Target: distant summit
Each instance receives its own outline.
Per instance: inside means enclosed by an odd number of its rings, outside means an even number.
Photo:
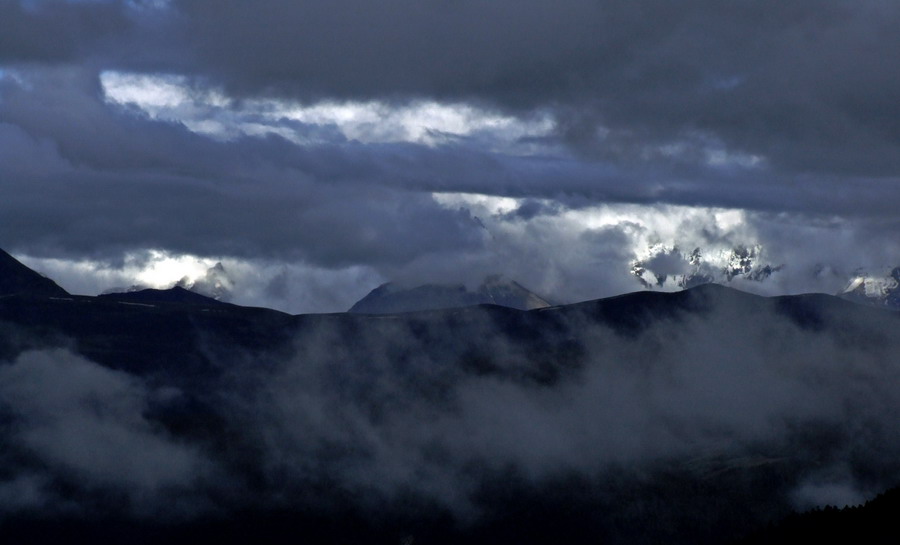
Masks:
[[[20,294],[29,295],[66,297],[70,295],[52,280],[43,276],[29,268],[4,251],[0,248],[0,296]]]
[[[105,290],[101,295],[116,295],[120,299],[125,295],[138,292],[146,292],[145,297],[154,294],[160,295],[168,293],[163,297],[171,299],[183,299],[189,296],[173,290],[177,288],[221,302],[227,302],[230,298],[234,287],[234,283],[222,263],[218,262],[207,270],[204,276],[192,280],[188,277],[184,277],[173,284],[167,289],[152,288],[145,284],[135,284],[129,287],[118,286]]]
[[[728,250],[709,252],[698,247],[689,252],[685,252],[676,247],[659,244],[651,249],[649,256],[631,263],[631,273],[643,288],[650,290],[659,289],[675,291],[711,283],[726,285],[743,285],[768,282],[791,264],[770,262],[763,247],[759,245],[746,246],[738,245]],[[859,267],[849,275],[843,267],[833,267],[820,264],[807,272],[810,283],[817,283],[821,276],[830,276],[836,281],[845,280],[844,288],[834,294],[844,299],[863,304],[900,311],[900,267],[887,267],[871,270]]]
[[[491,275],[477,289],[471,290],[462,284],[426,284],[411,288],[405,288],[393,283],[386,283],[373,290],[350,308],[349,312],[364,314],[386,314],[465,307],[481,304],[493,304],[523,310],[530,310],[552,306],[548,302],[516,282],[499,275]]]
[[[867,272],[859,269],[843,291],[837,295],[845,299],[860,303],[897,310],[900,309],[900,267],[896,267],[891,270],[882,274]]]
[[[209,305],[219,305],[226,304],[217,300],[186,289],[178,286],[172,288],[163,290],[155,289],[146,289],[117,293],[108,293],[99,295],[98,298],[127,303],[142,304],[171,303]]]
[[[670,247],[659,245],[652,249],[650,256],[645,259],[634,261],[631,266],[631,273],[645,289],[663,288],[674,289],[687,289],[707,283],[716,283],[726,285],[736,280],[763,282],[784,268],[784,264],[772,264],[765,261],[763,248],[759,245],[751,246],[738,245],[727,251],[714,252],[710,255],[698,246],[690,252],[684,252],[676,246]]]

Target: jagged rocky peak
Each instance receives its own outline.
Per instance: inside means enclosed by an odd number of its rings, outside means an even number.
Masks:
[[[631,272],[645,288],[685,289],[708,283],[728,283],[738,279],[762,282],[774,273],[782,269],[784,265],[766,263],[762,247],[758,245],[738,245],[724,251],[713,252],[697,247],[688,252],[684,252],[677,246],[670,247],[660,244],[650,249],[649,257],[632,262]]]
[[[230,299],[234,288],[234,283],[225,267],[221,262],[217,262],[215,265],[209,268],[204,276],[192,281],[187,278],[184,278],[175,285],[220,301],[226,301]]]
[[[877,272],[871,272],[864,269],[857,269],[845,288],[838,295],[846,299],[862,303],[896,309],[900,309],[900,267],[895,267],[891,269],[886,268]]]
[[[6,252],[0,249],[0,296],[11,295],[25,295],[57,297],[64,297],[69,295],[67,291],[62,288],[52,280],[40,274],[23,264]]]
[[[463,284],[425,284],[409,288],[393,283],[386,283],[376,288],[351,307],[350,313],[385,314],[464,307],[481,304],[494,304],[522,310],[529,310],[548,307],[550,303],[521,285],[501,275],[490,275],[474,291]]]
[[[501,275],[492,275],[487,277],[478,289],[478,292],[488,299],[490,303],[522,310],[529,310],[550,307],[550,303],[518,283]]]

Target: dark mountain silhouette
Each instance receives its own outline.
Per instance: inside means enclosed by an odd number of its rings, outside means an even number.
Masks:
[[[178,288],[94,297],[72,296],[52,290],[18,290],[0,299],[0,542],[111,543],[254,542],[263,543],[521,543],[725,544],[757,534],[792,513],[791,493],[833,463],[870,488],[900,471],[900,447],[894,439],[893,395],[863,395],[857,389],[871,384],[891,390],[899,314],[819,294],[765,298],[710,283],[676,293],[646,292],[527,311],[491,304],[412,313],[295,315],[222,303]],[[176,484],[139,484],[190,455],[204,461]],[[838,389],[849,383],[848,396],[794,402],[796,388]],[[40,275],[5,265],[0,283]],[[154,451],[177,453],[153,466]],[[567,433],[582,426],[598,436]],[[92,390],[91,375],[105,386]],[[786,402],[784,412],[765,412]]]
[[[0,295],[25,294],[45,296],[65,297],[69,295],[66,291],[51,280],[30,269],[0,248]]]
[[[897,518],[900,513],[900,488],[892,488],[862,505],[842,507],[828,506],[811,511],[796,513],[734,545],[793,545],[799,543],[825,543],[834,542],[864,545],[891,545],[898,542]]]
[[[139,303],[143,304],[164,303],[181,303],[203,305],[220,305],[225,303],[179,286],[176,286],[172,288],[163,290],[157,289],[145,289],[134,291],[115,293],[107,293],[97,296],[100,298],[122,302]]]
[[[493,304],[521,310],[530,310],[551,306],[547,301],[515,282],[498,275],[487,277],[474,291],[461,284],[427,284],[410,288],[405,288],[393,283],[385,283],[373,290],[350,308],[349,312],[367,314],[386,314],[465,307],[480,304]]]

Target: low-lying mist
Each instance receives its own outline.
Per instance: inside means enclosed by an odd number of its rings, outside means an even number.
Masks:
[[[140,377],[112,370],[65,350],[31,350],[0,366],[0,509],[3,517],[32,513],[116,513],[126,517],[185,520],[249,509],[337,512],[349,505],[364,517],[432,510],[453,521],[454,527],[476,527],[502,512],[510,491],[539,495],[541,501],[593,505],[656,517],[668,507],[654,503],[636,507],[650,488],[653,502],[678,501],[683,493],[693,498],[683,508],[715,511],[714,494],[734,494],[736,505],[765,498],[769,503],[761,517],[826,504],[856,504],[896,484],[900,469],[900,368],[895,316],[866,311],[850,322],[826,313],[812,321],[797,318],[760,299],[726,298],[702,312],[676,312],[627,330],[595,318],[588,310],[560,312],[544,326],[537,312],[524,335],[499,311],[460,311],[436,320],[433,314],[353,318],[326,316],[306,320],[294,336],[292,355],[275,361],[211,346],[218,372],[198,388],[149,374]]]

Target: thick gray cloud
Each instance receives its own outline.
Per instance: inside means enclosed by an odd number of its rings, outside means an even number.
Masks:
[[[0,440],[5,471],[0,476],[0,518],[15,512],[86,507],[97,490],[128,498],[128,504],[103,507],[145,515],[178,512],[188,518],[210,507],[323,505],[322,489],[345,493],[380,514],[391,501],[409,494],[445,507],[460,519],[480,515],[487,508],[478,497],[483,478],[508,472],[538,486],[567,475],[583,482],[601,482],[612,471],[645,479],[664,463],[699,478],[715,478],[725,468],[779,468],[779,485],[766,484],[768,501],[792,501],[803,507],[829,501],[859,501],[895,484],[900,435],[896,428],[900,374],[891,357],[900,349],[889,314],[858,312],[849,323],[824,311],[819,327],[803,327],[762,301],[730,293],[708,313],[676,314],[633,334],[621,334],[574,312],[561,317],[560,333],[583,348],[566,357],[542,363],[526,342],[509,336],[493,314],[468,314],[469,325],[460,330],[439,321],[390,317],[367,321],[365,328],[332,316],[309,320],[295,338],[295,351],[260,365],[253,355],[219,351],[222,376],[184,389],[172,388],[161,377],[141,378],[108,369],[62,350],[28,352],[0,365]],[[453,333],[472,333],[474,354]],[[68,499],[57,495],[59,481],[71,486]]]
[[[150,121],[138,114],[110,109],[102,101],[98,81],[91,74],[76,69],[45,71],[31,81],[34,87],[8,82],[0,108],[0,135],[5,141],[3,232],[9,243],[31,239],[31,246],[59,252],[101,254],[137,247],[160,247],[183,252],[259,257],[305,258],[328,265],[385,261],[402,262],[427,251],[443,251],[480,245],[481,229],[464,211],[445,210],[425,194],[413,193],[384,181],[394,171],[379,164],[376,153],[331,146],[303,150],[278,137],[216,142],[173,124]],[[403,161],[403,149],[385,161]],[[43,217],[40,226],[32,219]]]
[[[60,493],[60,482],[68,482],[77,488],[95,492],[109,489],[125,493],[126,504],[118,507],[136,513],[166,513],[166,500],[197,487],[210,468],[198,449],[173,438],[145,416],[151,403],[165,403],[181,394],[172,388],[154,391],[129,375],[107,369],[63,350],[48,350],[23,353],[15,362],[0,364],[0,411],[4,418],[5,465],[13,477],[0,480],[0,503],[5,511],[43,509],[51,511],[89,508],[87,504],[69,503]]]
[[[573,0],[552,5],[542,2],[418,2],[398,0],[375,5],[354,0],[343,0],[325,5],[279,1],[256,4],[186,0],[172,4],[183,16],[181,31],[196,44],[197,71],[243,94],[270,93],[307,98],[420,96],[487,101],[500,107],[525,109],[560,106],[562,134],[594,155],[634,161],[654,146],[704,137],[735,151],[763,156],[785,171],[894,176],[897,166],[898,114],[895,96],[900,86],[897,70],[900,41],[894,31],[900,12],[893,4],[879,1],[732,2],[643,0],[635,2]]]
[[[559,377],[549,385],[528,378],[532,363],[522,346],[501,335],[488,319],[479,324],[480,337],[491,344],[486,373],[460,367],[452,349],[441,351],[427,345],[445,338],[422,323],[410,325],[400,320],[381,321],[377,328],[358,330],[353,347],[348,346],[342,330],[323,321],[297,339],[297,355],[273,369],[236,380],[260,388],[254,392],[225,393],[223,404],[256,444],[263,444],[265,470],[278,478],[303,480],[329,475],[348,490],[389,498],[410,490],[447,505],[465,517],[472,509],[480,475],[466,471],[474,465],[498,472],[511,468],[536,484],[570,473],[590,480],[613,468],[650,468],[658,461],[684,457],[701,466],[721,457],[739,466],[750,451],[774,465],[815,452],[817,462],[798,473],[794,501],[803,506],[836,498],[862,498],[891,483],[881,480],[892,473],[878,470],[894,466],[900,439],[892,423],[900,407],[894,394],[900,377],[889,356],[898,349],[889,324],[875,315],[844,329],[809,330],[768,309],[736,298],[707,315],[662,320],[633,338],[575,319],[567,325],[578,330],[587,355],[584,367],[557,361]]]
[[[552,220],[566,212],[609,203],[639,203],[652,215],[668,204],[727,207],[759,212],[758,240],[734,242],[766,244],[810,270],[855,256],[845,270],[871,264],[856,251],[829,251],[818,225],[832,221],[873,251],[887,253],[885,266],[900,259],[892,240],[900,196],[897,112],[899,9],[887,2],[731,2],[642,0],[635,2],[418,2],[399,0],[376,4],[347,0],[321,4],[282,1],[22,2],[6,0],[0,9],[0,246],[21,254],[99,259],[114,265],[124,253],[152,248],[211,257],[290,262],[320,269],[369,268],[368,278],[473,280],[477,274],[500,272],[547,290],[547,296],[570,300],[639,288],[626,275],[636,251],[612,239],[605,250],[596,241],[581,260],[558,245],[578,247],[587,239]],[[501,147],[491,131],[454,134],[423,126],[431,141],[368,141],[344,134],[336,122],[267,117],[245,105],[262,98],[284,100],[284,107],[321,101],[376,101],[384,109],[418,100],[467,105],[523,122],[543,116],[550,121],[547,131],[508,137]],[[173,106],[167,117],[155,117],[140,105],[108,101],[99,74],[115,70],[175,76],[193,103]],[[434,200],[431,192],[464,192],[522,199],[515,208],[490,219],[469,207],[447,208]],[[215,125],[222,131],[206,133],[196,128]],[[361,133],[379,134],[377,125]]]
[[[0,4],[0,64],[26,62],[45,62],[58,63],[70,61],[80,62],[87,55],[94,53],[122,38],[133,27],[121,2],[68,2],[64,0],[40,0],[29,2],[21,2],[17,0],[3,0]]]

